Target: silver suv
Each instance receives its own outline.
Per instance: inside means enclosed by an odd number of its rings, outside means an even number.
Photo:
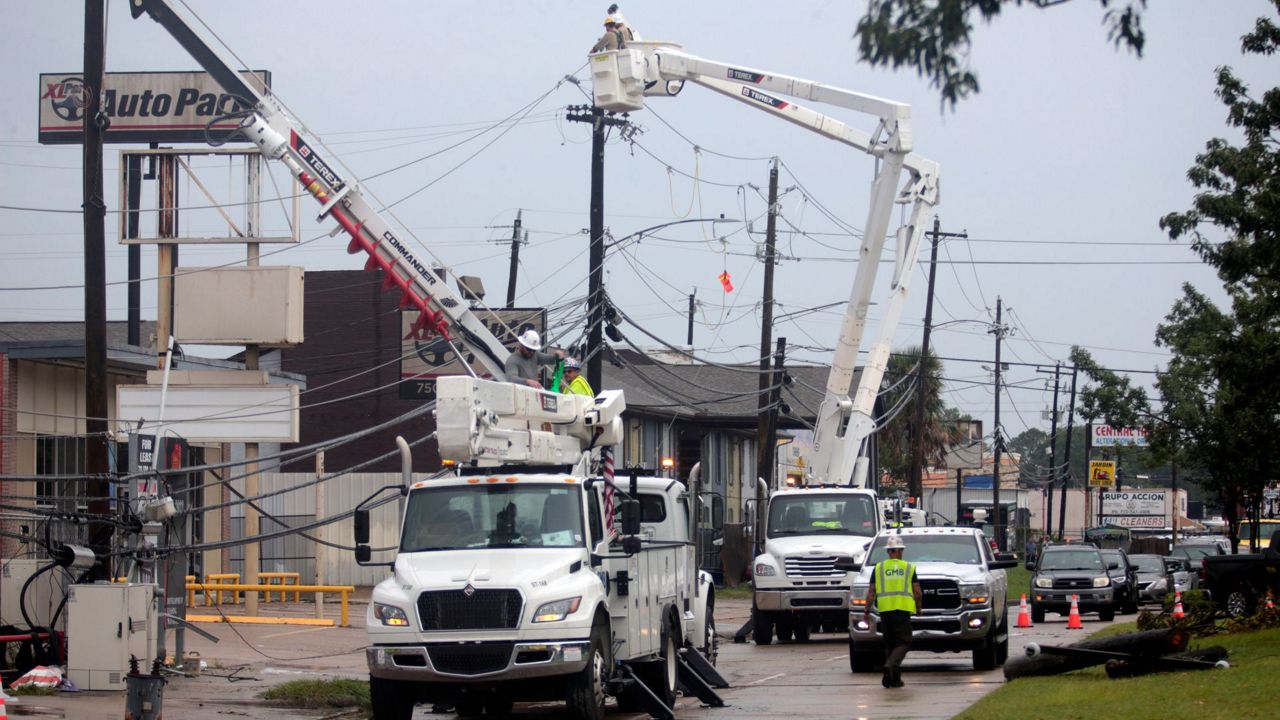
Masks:
[[[917,577],[923,590],[923,609],[911,619],[913,630],[912,649],[957,652],[972,651],[974,669],[990,671],[1007,660],[1008,648],[1006,569],[1018,565],[1013,555],[994,556],[981,530],[972,528],[916,527],[888,531],[877,536],[852,582],[850,613],[850,664],[853,672],[872,672],[883,660],[883,640],[878,628],[878,614],[873,607],[870,624],[863,619],[874,564],[887,558],[885,543],[890,534],[898,534],[905,543],[904,559],[915,564]]]

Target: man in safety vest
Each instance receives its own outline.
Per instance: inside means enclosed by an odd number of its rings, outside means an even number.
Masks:
[[[562,394],[578,394],[594,398],[595,393],[586,378],[581,375],[581,363],[573,357],[566,357],[564,361],[564,373]]]
[[[901,664],[909,649],[912,637],[911,617],[922,607],[922,590],[917,578],[914,565],[903,560],[905,546],[901,535],[893,534],[888,537],[885,545],[889,557],[874,566],[872,573],[872,581],[863,620],[869,624],[871,607],[875,606],[878,612],[886,656],[882,685],[887,688],[904,686],[901,677]]]

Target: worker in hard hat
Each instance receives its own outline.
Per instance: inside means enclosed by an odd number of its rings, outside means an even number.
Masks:
[[[903,560],[905,546],[902,536],[896,533],[888,536],[884,546],[888,557],[874,566],[863,621],[870,626],[872,606],[876,608],[879,618],[879,628],[884,642],[885,658],[882,685],[887,688],[904,686],[901,676],[901,664],[909,649],[912,637],[911,617],[923,607],[922,592],[913,564]]]
[[[595,53],[616,50],[625,47],[624,35],[618,28],[618,24],[616,18],[612,15],[607,15],[604,21],[605,32],[596,43],[589,52],[593,54]]]
[[[564,367],[563,394],[575,394],[594,397],[595,393],[587,380],[581,373],[581,363],[576,359],[568,356],[564,361]]]
[[[628,42],[639,41],[643,38],[630,27],[622,12],[619,9],[617,4],[612,4],[608,11],[609,15],[614,19],[616,30],[621,33],[624,44]]]
[[[508,382],[521,383],[541,390],[543,387],[539,379],[541,367],[553,363],[564,356],[563,350],[555,350],[551,353],[543,352],[540,337],[536,330],[529,329],[519,335],[516,351],[510,354],[504,365],[504,373]]]

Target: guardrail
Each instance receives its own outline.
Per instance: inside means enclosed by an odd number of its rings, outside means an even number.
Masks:
[[[325,593],[335,593],[340,595],[340,627],[349,627],[349,595],[355,591],[355,586],[307,585],[288,585],[288,591],[295,593],[316,593],[317,613],[321,608],[321,596]],[[211,591],[221,594],[223,592],[231,592],[238,597],[240,592],[260,592],[265,593],[281,591],[282,584],[266,584],[216,583],[204,582],[202,583],[189,583],[186,589],[190,592],[201,590],[208,601]]]
[[[300,572],[259,572],[258,576],[260,584],[278,584],[282,587],[289,587],[288,591],[281,589],[279,593],[281,602],[286,602],[288,593],[293,593],[294,602],[301,602],[301,593],[291,588],[300,585]],[[264,592],[263,598],[265,603],[271,603],[272,591]]]

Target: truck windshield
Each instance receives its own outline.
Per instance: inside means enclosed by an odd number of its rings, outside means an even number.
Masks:
[[[823,495],[816,494],[777,497],[770,503],[767,536],[772,538],[796,535],[830,534],[872,536],[876,533],[875,520],[877,509],[875,502],[869,497],[861,495]]]
[[[962,564],[977,565],[981,563],[980,549],[973,536],[956,534],[931,536],[901,535],[905,545],[903,559],[910,562],[946,562]],[[873,547],[866,563],[870,566],[887,558],[886,542],[882,539]]]
[[[1039,565],[1039,569],[1046,570],[1061,570],[1102,571],[1104,567],[1100,552],[1094,549],[1082,549],[1076,550],[1063,550],[1043,553]]]
[[[481,548],[568,547],[584,547],[583,516],[580,492],[578,486],[553,486],[529,484],[509,485],[491,484],[417,489],[410,494],[400,548],[402,552],[434,551]]]

